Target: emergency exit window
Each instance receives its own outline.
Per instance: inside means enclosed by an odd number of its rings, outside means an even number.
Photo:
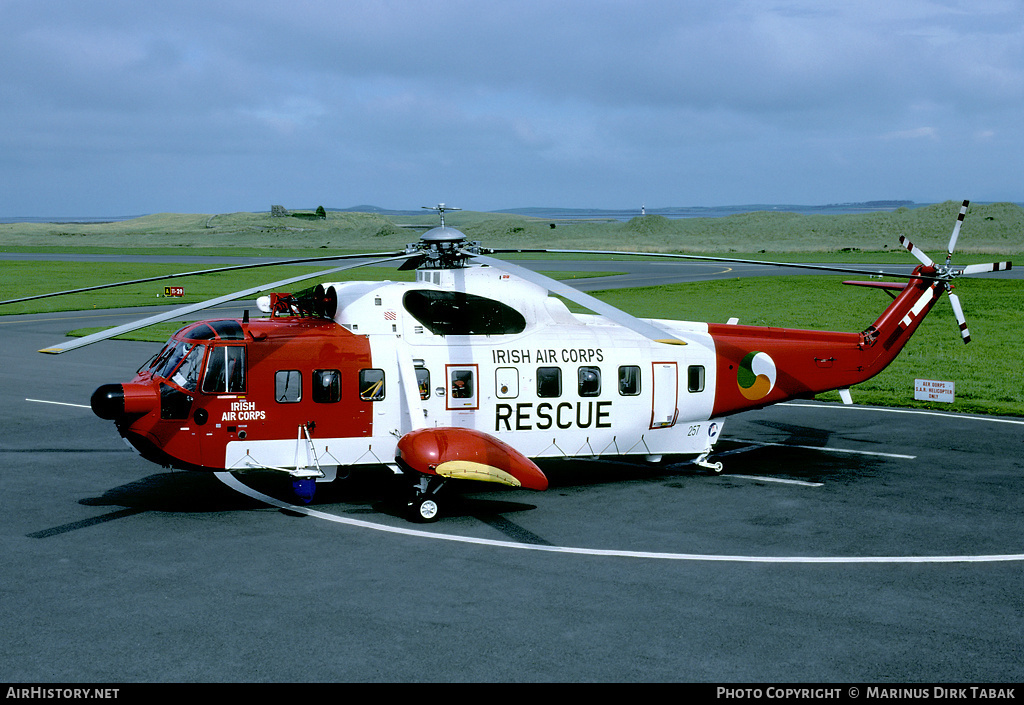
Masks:
[[[449,393],[447,403],[447,409],[454,410],[474,410],[479,408],[479,389],[477,384],[478,374],[478,366],[474,364],[466,365],[446,365],[449,385]]]
[[[473,398],[475,394],[475,390],[473,374],[472,370],[451,370],[452,399],[466,399]]]

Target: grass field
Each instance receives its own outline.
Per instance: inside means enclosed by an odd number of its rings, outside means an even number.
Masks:
[[[904,233],[936,259],[944,252],[959,205],[958,201],[924,208],[847,216],[803,216],[785,213],[757,213],[721,218],[670,220],[651,215],[623,223],[563,223],[513,216],[461,212],[449,214],[447,222],[489,246],[719,253],[756,259],[851,262],[914,262],[895,242]],[[433,214],[393,220],[378,215],[330,213],[326,221],[272,218],[267,214],[193,215],[159,215],[113,224],[0,224],[0,251],[108,253],[112,250],[146,254],[187,253],[211,256],[210,263],[187,270],[218,266],[217,257],[229,255],[316,256],[335,252],[387,251],[401,248],[437,221]],[[974,341],[964,346],[945,296],[898,359],[884,373],[853,389],[855,403],[923,407],[929,404],[913,401],[913,380],[919,378],[956,381],[956,403],[931,405],[945,410],[1024,415],[1024,371],[1017,348],[1022,319],[1022,284],[1011,280],[963,279],[958,286]],[[745,324],[852,331],[866,328],[890,300],[881,292],[840,285],[838,277],[810,276],[752,278],[593,293],[637,316],[720,322],[736,316]],[[200,301],[250,286],[328,268],[324,266],[277,267],[172,280],[188,294],[184,299],[162,299],[163,281],[0,307],[3,314]],[[0,299],[182,271],[182,265],[82,263],[30,261],[0,264]],[[1024,262],[1024,211],[1012,204],[972,205],[960,237],[958,263],[1010,259]],[[333,274],[330,279],[412,280],[414,274],[380,266]],[[150,339],[163,340],[178,326],[177,322],[149,332]]]
[[[900,355],[884,372],[853,389],[855,403],[941,409],[949,411],[1024,415],[1024,367],[1017,352],[1021,322],[1022,286],[1018,280],[963,280],[957,287],[972,334],[972,343],[964,345],[947,296],[942,298]],[[809,276],[751,278],[673,285],[646,289],[616,290],[590,293],[637,316],[725,323],[731,317],[738,317],[743,324],[859,332],[872,323],[891,300],[881,291],[841,285],[842,277]],[[914,402],[912,385],[917,378],[956,382],[956,400],[953,404]],[[838,393],[829,393],[819,398],[838,401]]]

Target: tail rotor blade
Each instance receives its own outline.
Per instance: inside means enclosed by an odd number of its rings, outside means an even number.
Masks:
[[[969,200],[964,200],[960,209],[949,243],[947,250],[947,264],[951,260],[960,231],[963,222],[968,208]]]
[[[968,265],[956,270],[957,274],[962,275],[967,274],[967,275],[1002,271],[1006,271],[1012,269],[1012,262],[1008,261],[999,262],[984,264]]]
[[[904,236],[901,235],[899,239],[900,245],[906,249],[923,264],[927,266],[933,266],[934,262],[921,250],[917,247]]]
[[[969,343],[971,339],[970,333],[966,321],[960,302],[959,298],[956,294],[950,293],[949,297],[957,322],[959,326],[961,335],[965,344]]]

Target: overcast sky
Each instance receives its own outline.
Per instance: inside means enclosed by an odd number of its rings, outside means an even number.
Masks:
[[[441,201],[475,211],[540,206],[621,208],[769,203],[814,204],[882,199],[1024,201],[1024,0],[762,0],[559,1],[179,0],[0,0],[0,179],[0,216],[96,216],[170,212],[208,213],[366,204],[415,209]]]

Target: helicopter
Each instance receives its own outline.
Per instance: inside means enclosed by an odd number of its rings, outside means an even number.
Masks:
[[[117,432],[144,458],[165,467],[204,471],[271,472],[290,478],[300,501],[311,502],[317,485],[359,466],[384,466],[403,481],[408,519],[420,523],[440,519],[448,486],[469,479],[542,492],[549,481],[535,461],[546,458],[639,456],[654,462],[669,454],[689,456],[696,467],[719,474],[724,466],[711,458],[728,416],[836,389],[848,403],[850,387],[880,373],[900,352],[944,292],[948,294],[964,343],[971,337],[952,282],[960,276],[1011,269],[1010,261],[955,267],[952,257],[969,202],[963,201],[943,262],[936,262],[901,235],[900,243],[918,262],[910,275],[865,269],[674,254],[554,249],[489,249],[444,222],[445,204],[425,208],[439,212],[440,224],[400,251],[292,259],[279,263],[354,260],[341,266],[236,292],[40,350],[57,354],[254,294],[263,317],[219,318],[186,324],[127,382],[101,385],[90,398],[94,414],[115,424]],[[856,333],[694,322],[638,318],[554,279],[493,256],[521,252],[608,254],[750,263],[903,278],[906,282],[850,281],[843,283],[884,289],[893,299],[873,323]],[[352,268],[390,263],[415,272],[415,281],[328,281],[292,294],[292,284]],[[81,291],[166,278],[154,277],[76,290]],[[241,265],[172,275],[181,276],[261,265]],[[573,313],[562,299],[577,303],[592,313]],[[57,292],[0,303],[71,293]]]

